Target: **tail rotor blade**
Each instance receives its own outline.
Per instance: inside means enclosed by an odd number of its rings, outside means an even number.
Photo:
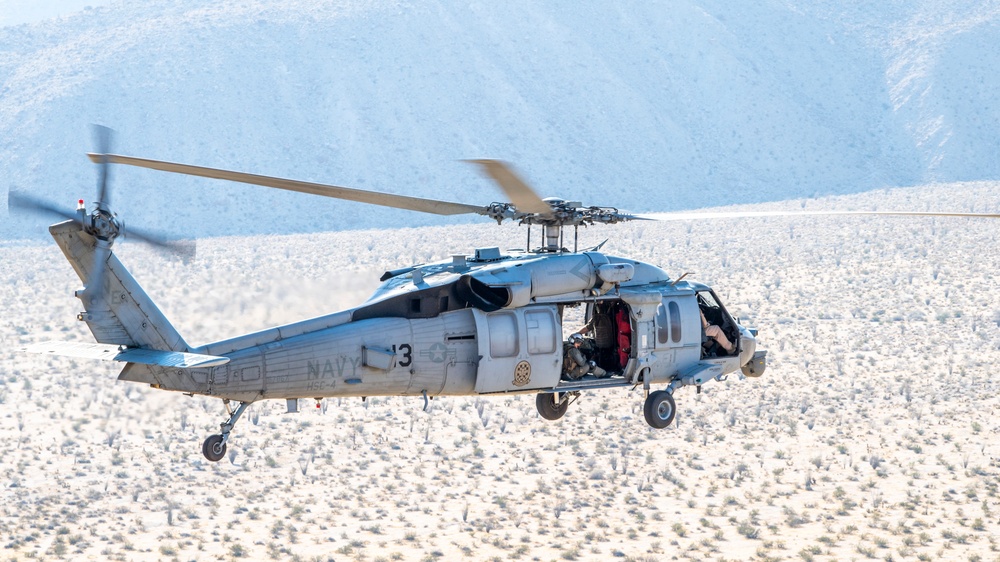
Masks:
[[[110,194],[108,188],[108,179],[110,168],[108,165],[108,160],[107,155],[111,153],[111,147],[113,132],[110,128],[100,125],[95,124],[92,126],[94,141],[98,151],[99,162],[97,204],[99,208],[106,209],[110,208]]]
[[[8,210],[15,210],[26,213],[48,216],[57,216],[74,220],[79,220],[78,215],[66,211],[62,208],[44,200],[33,197],[17,191],[9,191],[8,196]]]
[[[140,241],[150,245],[157,249],[182,259],[185,263],[191,261],[196,256],[196,242],[193,240],[172,240],[161,234],[145,230],[126,227],[122,235],[127,239]]]
[[[99,241],[94,248],[94,261],[85,284],[84,292],[91,300],[104,293],[104,278],[107,261],[111,253],[110,245]]]

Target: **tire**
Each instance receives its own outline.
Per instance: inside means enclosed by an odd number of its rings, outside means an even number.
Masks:
[[[552,421],[560,419],[566,413],[569,404],[567,400],[562,402],[558,405],[554,403],[553,399],[555,395],[551,393],[540,393],[536,395],[536,408],[540,416],[545,419]]]
[[[203,453],[207,460],[213,462],[217,462],[224,458],[226,453],[227,447],[225,443],[223,443],[223,436],[217,434],[208,437],[203,444]]]
[[[644,416],[648,424],[653,428],[660,429],[667,427],[673,422],[676,411],[675,402],[670,392],[659,390],[650,394],[647,398],[644,405]]]

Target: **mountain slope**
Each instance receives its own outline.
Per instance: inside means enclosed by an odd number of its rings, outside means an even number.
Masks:
[[[596,3],[450,3],[167,0],[143,4],[116,4],[37,24],[0,28],[0,171],[5,188],[22,189],[70,202],[93,193],[94,172],[81,153],[92,149],[87,124],[97,121],[119,130],[119,152],[356,187],[483,204],[503,197],[459,159],[488,156],[513,161],[540,193],[640,211],[676,209],[858,191],[930,181],[996,179],[1000,174],[995,148],[1000,142],[1000,109],[995,95],[999,9],[994,1],[949,8],[909,1],[878,8],[862,3],[773,3],[745,8],[714,1]],[[117,209],[132,222],[191,235],[305,231],[442,222],[437,218],[137,170],[116,169]],[[11,222],[0,229],[3,237],[37,236],[47,221]]]

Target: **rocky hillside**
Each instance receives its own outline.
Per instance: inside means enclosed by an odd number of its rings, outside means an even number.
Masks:
[[[27,190],[73,206],[75,199],[92,197],[95,172],[82,153],[93,148],[87,124],[99,122],[119,130],[118,152],[266,174],[483,204],[502,196],[460,158],[492,157],[513,161],[542,194],[639,211],[666,210],[852,192],[937,181],[1000,179],[999,67],[1000,9],[994,1],[945,4],[912,0],[885,4],[795,1],[744,6],[710,0],[667,2],[532,2],[417,2],[337,0],[158,0],[150,2],[115,2],[39,22],[0,27],[0,189]],[[131,222],[190,236],[299,232],[442,223],[440,219],[403,212],[378,212],[353,204],[130,169],[117,169],[117,208]],[[18,238],[44,235],[45,220],[4,222],[0,237]]]

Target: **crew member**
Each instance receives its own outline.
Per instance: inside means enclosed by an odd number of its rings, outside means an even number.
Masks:
[[[567,379],[573,380],[577,380],[590,373],[599,379],[607,375],[606,371],[600,367],[593,361],[588,359],[581,348],[584,340],[580,334],[574,333],[569,338],[569,346],[565,356],[563,369]]]
[[[706,336],[715,340],[721,348],[725,350],[727,354],[732,354],[736,347],[731,343],[720,326],[708,323],[703,311],[701,311],[701,320]]]

